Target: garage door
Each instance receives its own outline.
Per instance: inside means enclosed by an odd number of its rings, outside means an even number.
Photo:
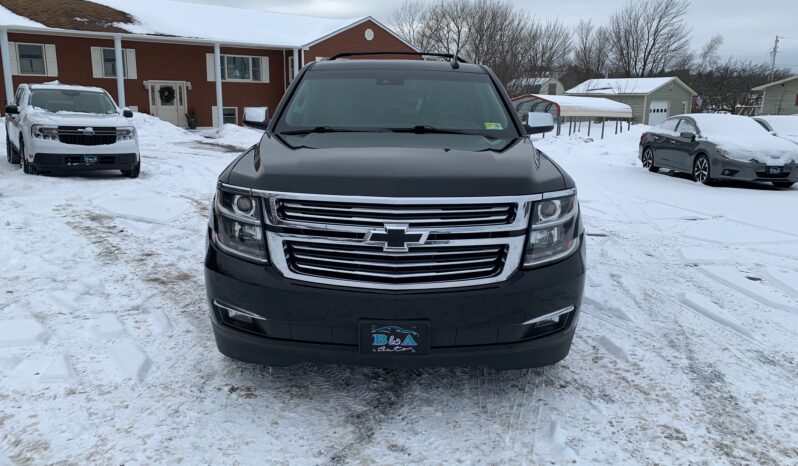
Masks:
[[[650,104],[648,122],[649,125],[656,125],[668,118],[669,114],[669,106],[667,101],[652,101]]]

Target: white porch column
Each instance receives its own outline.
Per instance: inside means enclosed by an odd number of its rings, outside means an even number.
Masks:
[[[214,70],[215,82],[216,100],[217,126],[220,127],[223,125],[223,99],[222,86],[221,61],[220,44],[216,43],[214,46]]]
[[[299,56],[299,49],[294,49],[293,52],[293,69],[294,73],[293,74],[295,78],[298,75],[300,67],[299,64],[300,57]]]
[[[4,28],[0,30],[0,53],[2,56],[2,62],[4,85],[7,104],[16,103],[14,100],[14,92],[13,87],[9,45],[7,30]]]
[[[117,34],[114,38],[115,62],[115,68],[117,85],[118,99],[118,103],[121,108],[126,108],[126,101],[124,85],[124,65],[122,43],[121,36]]]

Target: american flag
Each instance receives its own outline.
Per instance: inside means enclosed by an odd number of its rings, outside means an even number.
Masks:
[[[704,95],[700,94],[696,96],[695,101],[695,102],[698,107],[702,107],[703,101],[704,101],[703,96]]]

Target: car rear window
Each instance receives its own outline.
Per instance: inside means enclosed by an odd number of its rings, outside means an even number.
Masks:
[[[277,132],[320,127],[382,129],[411,128],[420,125],[449,130],[455,130],[499,138],[518,137],[517,130],[489,75],[479,73],[406,70],[318,70],[307,73],[289,102],[277,128]]]
[[[86,91],[62,89],[33,89],[30,99],[31,106],[51,112],[72,112],[98,114],[111,114],[117,111],[116,107],[112,100],[105,94],[101,92]]]

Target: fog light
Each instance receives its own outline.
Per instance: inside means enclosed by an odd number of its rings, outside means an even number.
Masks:
[[[248,324],[252,324],[254,320],[268,320],[263,317],[248,311],[228,305],[222,304],[215,300],[214,301],[214,305],[224,313],[231,319]]]
[[[522,325],[532,325],[536,328],[559,323],[562,317],[566,315],[575,310],[575,306],[569,306],[560,310],[531,319],[523,323]]]

